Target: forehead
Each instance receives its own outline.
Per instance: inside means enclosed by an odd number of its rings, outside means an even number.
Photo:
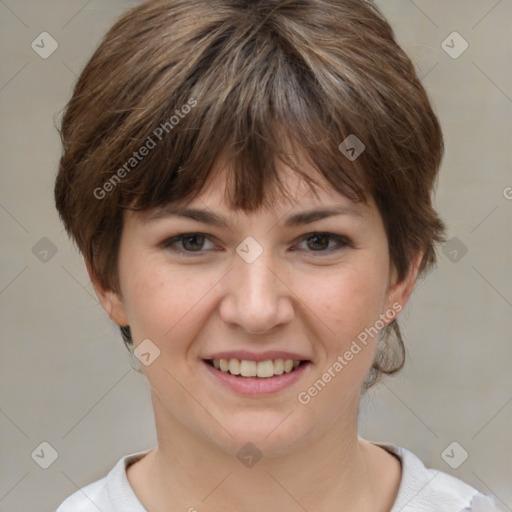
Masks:
[[[276,218],[285,219],[284,224],[291,227],[314,222],[335,215],[343,215],[362,221],[377,213],[376,208],[372,201],[363,202],[354,200],[339,192],[324,178],[316,171],[314,178],[316,184],[307,182],[304,177],[282,163],[279,167],[280,182],[285,193],[276,186],[266,191],[267,196],[264,202],[256,209],[250,212],[232,206],[227,192],[229,180],[231,176],[222,166],[218,166],[212,173],[199,194],[192,199],[184,201],[172,201],[163,206],[139,213],[141,222],[147,223],[174,216],[190,219],[220,227],[230,227],[232,221],[244,216]]]
[[[288,210],[296,206],[316,206],[332,204],[342,205],[358,210],[362,208],[362,204],[351,199],[338,191],[317,171],[309,167],[301,171],[307,171],[307,175],[313,179],[316,183],[308,183],[304,177],[287,165],[281,162],[276,164],[280,182],[284,190],[275,185],[266,189],[266,198],[259,210],[263,212],[272,211]],[[179,205],[206,204],[212,208],[236,211],[230,203],[228,193],[229,181],[233,179],[233,174],[220,163],[216,163],[201,193],[195,198],[187,203],[183,203]]]

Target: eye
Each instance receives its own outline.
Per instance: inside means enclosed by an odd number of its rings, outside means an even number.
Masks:
[[[196,253],[199,255],[209,250],[214,250],[215,246],[207,234],[199,233],[183,233],[167,239],[160,244],[163,248],[172,250],[173,252],[189,254]],[[350,245],[350,242],[344,237],[332,233],[320,232],[313,232],[305,235],[300,238],[300,243],[296,247],[307,252],[324,253],[331,253],[341,250]],[[305,243],[306,247],[305,249],[299,246]]]
[[[161,244],[163,248],[168,248],[175,252],[196,253],[201,253],[204,247],[205,241],[210,239],[205,234],[199,233],[185,233],[177,235],[166,240]],[[210,240],[211,245],[213,249],[213,245]]]
[[[320,232],[313,233],[310,233],[301,237],[301,243],[305,241],[308,248],[308,252],[326,252],[328,253],[340,250],[350,245],[349,241],[345,238],[341,236],[330,233]],[[334,241],[334,247],[329,243]]]

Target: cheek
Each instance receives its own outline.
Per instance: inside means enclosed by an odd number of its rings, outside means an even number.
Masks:
[[[142,265],[133,264],[125,277],[124,296],[127,315],[130,321],[132,334],[135,344],[144,339],[149,338],[168,354],[176,353],[183,350],[201,328],[201,316],[207,314],[203,311],[207,304],[207,294],[215,284],[215,279],[209,279],[204,276],[200,279],[194,278],[195,274],[188,271],[175,270],[171,272],[164,266],[149,262]]]
[[[384,264],[365,264],[359,268],[351,267],[332,275],[326,282],[330,285],[314,295],[309,295],[311,309],[317,314],[320,321],[316,321],[317,328],[315,334],[322,342],[323,355],[320,366],[314,378],[303,391],[299,401],[302,405],[305,397],[309,397],[318,416],[328,423],[336,421],[347,407],[359,397],[361,386],[369,371],[376,353],[378,334],[375,327],[381,313],[386,294],[387,275]]]
[[[366,264],[344,269],[335,273],[326,281],[327,285],[322,293],[318,293],[310,298],[313,309],[318,312],[319,316],[331,330],[335,334],[337,346],[348,343],[366,328],[374,324],[379,317],[386,298],[387,278],[385,266],[376,262],[367,262]]]

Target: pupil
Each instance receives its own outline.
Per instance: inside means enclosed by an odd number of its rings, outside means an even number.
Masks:
[[[185,248],[190,249],[193,251],[201,248],[201,244],[197,244],[197,239],[202,237],[200,236],[202,235],[192,235],[184,238],[183,241]],[[191,246],[189,241],[196,241],[196,243],[192,242]]]
[[[324,241],[324,244],[320,243],[321,247],[319,248],[323,249],[327,248],[328,244],[328,241],[326,245],[325,241],[327,240],[327,237],[322,235],[314,235],[314,236],[310,238],[310,240],[314,240],[316,245],[319,239]],[[318,248],[318,245],[315,246]]]

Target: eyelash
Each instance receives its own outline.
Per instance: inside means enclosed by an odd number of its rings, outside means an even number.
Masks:
[[[328,239],[336,241],[339,247],[324,249],[326,250],[313,251],[315,250],[305,251],[313,254],[318,253],[319,255],[332,254],[333,252],[337,252],[352,245],[347,238],[328,232],[312,232],[306,234],[299,238],[299,243],[300,243],[316,236],[323,237],[327,237]],[[183,233],[170,238],[162,242],[161,246],[174,252],[189,255],[200,255],[206,252],[202,250],[196,251],[188,251],[181,248],[175,248],[176,244],[181,242],[188,237],[194,237],[198,236],[210,240],[209,236],[200,232],[193,232],[189,233]]]

